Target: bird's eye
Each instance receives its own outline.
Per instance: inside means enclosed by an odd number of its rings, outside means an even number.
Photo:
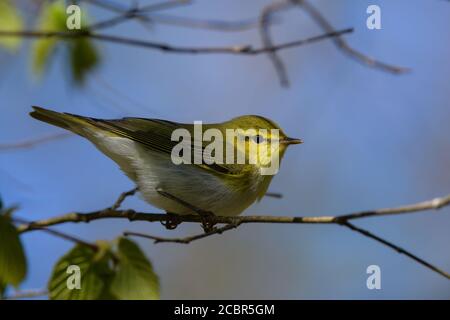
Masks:
[[[258,144],[262,143],[264,141],[264,137],[260,135],[256,135],[255,137],[254,135],[254,141]]]

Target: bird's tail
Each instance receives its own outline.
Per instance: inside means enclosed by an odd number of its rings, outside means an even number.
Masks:
[[[34,111],[30,112],[30,116],[41,121],[54,125],[73,132],[82,136],[85,136],[85,129],[88,129],[89,127],[93,127],[93,119],[76,115],[65,113],[61,113],[35,106],[33,106]]]

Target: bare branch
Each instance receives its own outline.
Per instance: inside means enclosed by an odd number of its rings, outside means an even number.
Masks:
[[[267,197],[278,198],[276,199],[280,199],[284,196],[280,193],[268,192],[266,192],[265,196]]]
[[[261,215],[228,217],[230,216],[216,216],[217,224],[250,223],[266,223],[289,224],[341,224],[346,221],[370,217],[401,214],[431,210],[437,210],[450,205],[450,195],[432,200],[405,206],[368,211],[357,212],[343,215],[331,216],[267,216]],[[45,227],[67,223],[78,223],[82,222],[87,223],[96,220],[109,218],[114,219],[127,219],[131,221],[164,222],[168,219],[167,214],[157,213],[149,213],[137,212],[133,210],[113,210],[106,208],[107,209],[86,213],[74,212],[46,219],[36,221],[24,224],[18,227],[19,232],[25,232],[34,230],[40,227]],[[201,217],[198,215],[179,215],[180,222],[185,222],[196,223],[201,222]]]
[[[252,29],[259,27],[259,19],[251,19],[232,21],[215,20],[207,19],[196,19],[192,18],[175,16],[171,15],[152,14],[148,17],[150,17],[151,21],[155,23],[170,25],[188,28],[198,29],[202,29],[214,31],[233,32],[237,32],[244,31]],[[277,19],[270,19],[268,24],[273,24],[277,23]]]
[[[253,48],[248,45],[241,45],[225,47],[179,47],[166,44],[111,35],[92,33],[87,31],[73,32],[34,31],[30,30],[16,31],[12,31],[0,30],[0,37],[18,37],[41,38],[48,38],[55,37],[64,39],[85,38],[91,38],[95,40],[109,42],[113,43],[139,47],[167,52],[182,54],[228,54],[255,55],[283,50],[308,44],[324,40],[331,37],[334,37],[353,32],[353,29],[350,28],[296,41],[289,42],[271,47],[261,48]]]
[[[333,40],[336,46],[345,53],[351,57],[364,64],[368,66],[373,67],[378,69],[396,74],[399,74],[409,72],[410,70],[409,68],[401,67],[385,63],[368,56],[354,49],[341,37],[337,36]],[[326,32],[331,32],[335,29],[322,14],[319,10],[314,7],[309,1],[305,0],[289,0],[294,4],[298,5],[307,12],[316,23]]]
[[[129,10],[124,12],[123,14],[92,24],[85,28],[91,31],[97,31],[101,29],[104,29],[109,28],[129,20],[135,18],[142,22],[151,23],[152,21],[151,19],[144,15],[140,14],[137,10],[138,9],[131,9]]]
[[[263,45],[265,48],[274,46],[270,35],[269,28],[269,23],[271,16],[275,13],[286,9],[292,5],[291,0],[285,0],[272,3],[263,8],[260,17],[260,34],[262,39]],[[281,86],[285,87],[289,87],[289,82],[287,74],[286,69],[283,62],[274,50],[267,53],[272,62],[279,77]]]
[[[173,8],[175,7],[188,5],[192,3],[192,0],[166,0],[168,1],[163,1],[158,3],[150,4],[140,7],[139,10],[141,12],[151,12],[164,10]]]
[[[344,215],[339,218],[345,220],[350,220],[368,217],[376,217],[388,215],[394,215],[410,213],[423,211],[428,210],[436,210],[446,206],[450,205],[450,195],[446,196],[437,198],[431,200],[425,201],[410,205],[393,208],[389,208],[372,211],[366,211]]]
[[[231,230],[238,227],[241,224],[239,223],[231,223],[219,228],[216,227],[210,230],[203,233],[192,236],[181,238],[167,238],[155,236],[150,235],[136,232],[128,231],[124,232],[124,236],[132,236],[141,237],[153,240],[155,244],[164,242],[175,243],[189,244],[193,241],[201,239],[217,234],[221,234],[226,231]]]
[[[146,237],[158,242],[164,242],[187,243],[229,230],[235,228],[244,223],[270,223],[293,224],[333,224],[342,225],[352,230],[375,240],[411,258],[415,261],[440,274],[450,279],[447,273],[401,248],[365,230],[353,225],[348,221],[371,217],[375,217],[410,213],[428,210],[437,210],[450,205],[450,195],[406,206],[358,212],[343,215],[331,216],[298,216],[294,217],[284,216],[239,216],[235,217],[221,216],[214,216],[215,223],[220,224],[225,224],[225,226],[208,230],[201,234],[183,238],[165,238],[142,234],[134,232],[127,232],[126,235],[141,236]],[[31,222],[24,223],[18,227],[18,231],[23,233],[48,227],[49,226],[62,224],[70,222],[76,223],[83,222],[87,223],[96,220],[109,218],[126,219],[130,221],[165,222],[170,221],[170,215],[166,214],[136,212],[132,210],[112,210],[110,207],[103,210],[86,213],[82,213],[74,212],[52,218]],[[205,218],[197,214],[192,215],[179,215],[177,219],[181,222],[203,222]]]
[[[98,250],[98,246],[96,244],[90,243],[76,237],[56,230],[50,229],[44,226],[41,226],[36,228],[36,230],[41,230],[47,233],[65,240],[78,244],[80,244],[92,249],[92,250],[96,251]],[[17,223],[25,224],[29,224],[32,222],[29,222],[24,219],[15,217],[12,220]]]
[[[122,193],[118,198],[111,208],[111,210],[115,210],[119,208],[121,208],[120,207],[125,199],[128,197],[135,195],[135,194],[138,190],[137,186],[136,188],[133,189],[129,191],[125,192]]]
[[[72,136],[72,134],[68,133],[56,133],[58,134],[54,134],[34,139],[27,140],[16,143],[4,144],[0,144],[0,151],[6,151],[20,149],[25,149],[33,147],[40,144],[65,138]]]
[[[172,8],[177,6],[188,5],[192,3],[192,0],[168,0],[157,3],[149,4],[141,7],[137,10],[144,12],[151,12],[163,10]],[[126,6],[116,2],[101,0],[82,0],[82,1],[96,6],[105,9],[119,13],[129,10]]]
[[[426,261],[422,259],[402,248],[366,230],[356,226],[347,221],[341,224],[348,228],[365,236],[381,243],[390,248],[391,248],[401,254],[403,254],[412,259],[420,264],[445,277],[450,280],[450,274],[440,269]]]
[[[199,19],[169,15],[159,14],[154,14],[155,11],[159,11],[164,8],[173,7],[174,4],[190,4],[186,1],[175,1],[156,4],[151,4],[145,7],[135,7],[127,9],[121,6],[107,7],[106,8],[115,13],[119,13],[119,15],[91,25],[85,29],[99,31],[97,30],[108,28],[132,19],[137,19],[139,22],[163,24],[189,28],[217,31],[234,32],[243,31],[255,28],[259,26],[259,19],[250,19],[234,21],[229,21],[206,19]],[[268,24],[274,23],[276,19],[269,19]]]

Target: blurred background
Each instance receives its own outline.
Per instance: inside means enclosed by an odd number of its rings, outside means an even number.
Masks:
[[[0,57],[0,144],[8,144],[60,133],[59,129],[34,120],[28,115],[32,105],[99,118],[119,118],[124,116],[153,117],[188,123],[198,119],[207,122],[223,121],[242,114],[259,114],[276,120],[289,135],[304,139],[305,144],[289,148],[280,171],[271,184],[270,191],[283,193],[283,199],[265,198],[243,214],[288,215],[333,215],[412,203],[450,194],[450,57],[450,44],[447,33],[450,28],[450,4],[444,1],[398,0],[392,1],[318,0],[313,2],[337,29],[355,27],[355,32],[345,37],[352,46],[383,61],[411,68],[412,72],[402,75],[394,75],[364,66],[338,51],[330,40],[282,51],[280,55],[286,65],[291,85],[288,89],[281,87],[273,67],[266,56],[202,55],[184,55],[106,43],[97,43],[101,58],[98,68],[88,75],[83,86],[74,85],[61,51],[54,55],[46,73],[39,80],[30,69],[31,40],[27,40],[16,54],[1,52]],[[388,248],[337,225],[261,225],[253,224],[187,245],[158,244],[138,239],[160,277],[163,299],[184,299],[450,299],[450,285],[448,280]],[[73,136],[25,149],[0,151],[0,194],[7,205],[20,204],[18,216],[32,221],[72,211],[88,212],[110,206],[121,192],[131,189],[133,185],[114,163],[99,152],[86,140]],[[407,249],[445,270],[450,270],[450,208],[439,211],[361,220],[354,223]],[[186,46],[225,46],[243,44],[262,45],[257,28],[238,32],[221,32],[154,23],[150,27],[131,21],[109,29],[105,33]],[[73,244],[40,232],[32,232],[22,236],[30,264],[28,276],[21,288],[44,288],[54,264]],[[87,224],[66,224],[55,228],[87,240],[114,239],[126,229],[171,237],[201,232],[199,225],[185,224],[170,232],[158,223],[101,220]],[[165,10],[164,14],[180,17],[234,21],[256,18],[270,1],[198,0],[192,4]],[[276,24],[270,29],[276,43],[297,40],[324,33],[307,14],[297,8],[278,14]],[[382,30],[368,30],[366,9],[372,3],[381,7]],[[366,268],[373,263],[381,267],[381,290],[368,290]],[[123,207],[148,212],[159,212],[136,197],[126,200]],[[109,11],[87,6],[91,20],[98,21],[113,16]],[[34,9],[30,9],[26,18],[33,19]],[[134,1],[120,1],[124,6]]]

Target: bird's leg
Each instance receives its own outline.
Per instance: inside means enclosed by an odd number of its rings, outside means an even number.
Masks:
[[[161,195],[178,203],[191,210],[195,212],[201,216],[202,226],[205,232],[207,232],[212,231],[214,227],[217,223],[215,214],[213,212],[204,210],[197,207],[181,199],[180,199],[173,195],[164,191],[160,189],[155,190]]]
[[[212,231],[213,231],[214,227],[217,223],[216,215],[213,213],[209,211],[203,211],[203,209],[201,214],[199,213],[201,215],[202,225],[203,228],[205,233]]]
[[[167,216],[167,218],[165,222],[162,222],[161,220],[161,224],[166,227],[166,229],[170,230],[174,230],[181,222],[179,218],[179,215],[174,213],[166,212]]]

